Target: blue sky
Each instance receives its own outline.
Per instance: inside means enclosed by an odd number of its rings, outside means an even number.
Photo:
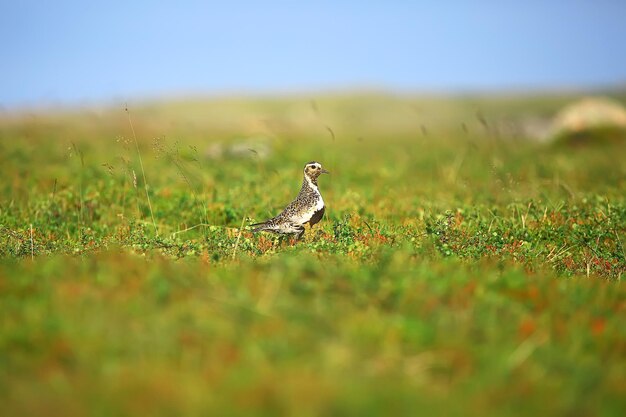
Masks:
[[[191,94],[264,93],[366,88],[386,89],[399,92],[424,91],[446,92],[572,88],[588,88],[626,83],[626,1],[426,1],[246,1],[30,1],[1,1],[0,8],[0,107],[58,103],[73,104]]]

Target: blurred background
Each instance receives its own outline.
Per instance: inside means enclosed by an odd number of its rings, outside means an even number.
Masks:
[[[135,100],[225,95],[272,94],[375,90],[396,93],[440,93],[582,91],[623,88],[626,81],[626,53],[623,42],[626,37],[626,2],[617,1],[494,1],[392,2],[324,1],[307,4],[284,1],[257,1],[103,2],[61,1],[51,4],[30,0],[15,2],[4,1],[0,6],[0,35],[2,39],[0,105],[6,110],[37,106],[112,104]]]

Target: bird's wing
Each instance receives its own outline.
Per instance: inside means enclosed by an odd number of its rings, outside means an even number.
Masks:
[[[290,216],[290,220],[298,224],[304,224],[310,221],[319,211],[324,209],[325,205],[323,199],[319,195],[315,201],[314,205],[306,207],[302,207],[294,211],[293,215]]]

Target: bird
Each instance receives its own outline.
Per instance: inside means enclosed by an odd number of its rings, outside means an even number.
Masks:
[[[250,226],[257,226],[251,231],[255,233],[263,231],[281,234],[295,234],[298,240],[303,237],[305,230],[304,226],[307,222],[311,227],[320,221],[325,211],[325,204],[318,187],[318,177],[322,174],[330,174],[320,163],[313,161],[305,165],[303,171],[303,179],[302,186],[298,195],[281,213],[274,217],[263,222],[252,224]]]

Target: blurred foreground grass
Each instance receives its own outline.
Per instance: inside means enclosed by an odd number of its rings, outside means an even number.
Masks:
[[[620,415],[626,407],[626,333],[620,323],[626,309],[626,297],[621,283],[626,267],[626,170],[623,141],[571,146],[540,144],[503,127],[512,120],[551,115],[569,98],[415,99],[381,96],[333,98],[181,101],[130,108],[138,150],[124,109],[5,115],[0,124],[0,386],[6,415],[521,415]],[[238,230],[243,221],[264,219],[280,210],[299,190],[302,164],[314,159],[333,172],[319,183],[328,207],[326,218],[298,244]],[[139,154],[143,163],[151,204],[146,197]]]
[[[431,260],[388,248],[380,251],[377,264],[361,265],[342,255],[288,253],[272,259],[248,260],[220,267],[192,259],[177,262],[155,257],[150,262],[117,251],[81,258],[57,258],[26,262],[5,262],[0,268],[3,279],[2,299],[1,374],[3,402],[12,415],[416,415],[557,415],[619,415],[626,397],[626,334],[622,321],[626,309],[624,287],[585,278],[564,279],[547,270],[529,274],[517,265],[486,259],[470,265],[455,259]]]

